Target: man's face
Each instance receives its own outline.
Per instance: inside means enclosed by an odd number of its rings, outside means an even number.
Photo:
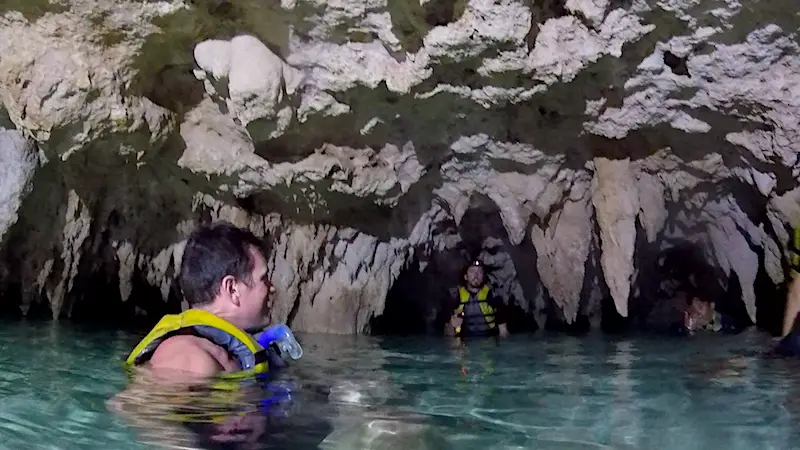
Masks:
[[[484,281],[484,273],[483,269],[479,266],[470,266],[465,275],[465,280],[469,287],[478,287],[483,285]]]
[[[251,248],[249,252],[254,263],[249,285],[243,281],[237,282],[239,295],[240,320],[245,324],[244,328],[260,326],[266,323],[271,306],[269,296],[271,289],[274,290],[271,283],[267,277],[267,271],[266,262],[261,252]]]
[[[713,310],[709,302],[707,302],[696,299],[688,306],[684,315],[685,326],[691,330],[695,330],[707,325],[711,320],[713,316]]]

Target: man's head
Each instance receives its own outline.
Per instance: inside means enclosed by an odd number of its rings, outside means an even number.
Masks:
[[[713,318],[714,314],[715,304],[695,297],[696,298],[691,298],[684,312],[684,324],[689,331],[694,331],[709,324]]]
[[[466,270],[464,276],[464,282],[468,288],[478,288],[484,285],[485,279],[485,275],[484,271],[483,266],[479,261],[475,260]]]
[[[267,278],[266,262],[262,249],[263,242],[250,232],[226,222],[220,222],[215,224],[201,226],[188,237],[182,260],[179,283],[184,296],[190,307],[206,309],[224,318],[241,328],[249,328],[265,324],[269,310],[267,298],[274,289]]]

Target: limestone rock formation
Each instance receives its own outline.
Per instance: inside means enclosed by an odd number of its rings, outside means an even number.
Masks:
[[[602,248],[602,264],[604,273],[617,309],[623,317],[628,315],[628,300],[632,275],[634,270],[633,258],[636,233],[635,221],[639,208],[639,198],[634,176],[628,159],[612,161],[602,157],[595,159],[596,190],[593,202],[601,234]]]
[[[561,210],[553,214],[548,222],[542,226],[533,225],[531,231],[532,241],[538,257],[537,262],[538,274],[556,303],[563,311],[566,319],[570,321],[576,320],[582,292],[583,282],[575,282],[584,279],[594,228],[590,192],[591,185],[588,179],[576,180]]]
[[[18,217],[17,213],[22,201],[31,188],[31,182],[38,162],[33,143],[24,138],[19,132],[12,130],[0,129],[0,167],[2,171],[0,178],[0,243],[8,228],[15,223]]]
[[[156,315],[181,307],[173,279],[180,266],[183,237],[198,223],[221,218],[249,228],[270,243],[269,269],[279,290],[272,319],[289,322],[298,332],[369,333],[394,289],[407,293],[401,302],[430,325],[444,308],[442,297],[469,258],[481,257],[490,268],[495,289],[520,314],[568,324],[611,316],[637,323],[660,302],[657,286],[678,276],[662,256],[676,248],[692,247],[700,259],[688,265],[713,276],[704,283],[735,295],[715,298],[730,308],[741,306],[754,322],[760,305],[779,301],[762,280],[777,290],[785,281],[785,252],[792,227],[800,226],[800,79],[799,14],[752,0],[738,2],[645,0],[540,2],[521,0],[340,1],[286,0],[279,2],[153,0],[36,0],[0,7],[0,288],[4,302],[24,311],[85,318],[100,314]]]

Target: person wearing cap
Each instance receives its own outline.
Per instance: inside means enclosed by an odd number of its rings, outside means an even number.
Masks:
[[[466,270],[463,276],[463,285],[459,286],[453,314],[450,319],[445,325],[445,334],[450,336],[467,337],[476,337],[497,336],[505,338],[509,335],[506,322],[505,306],[501,299],[491,293],[490,287],[486,281],[485,273],[482,262],[475,260]]]

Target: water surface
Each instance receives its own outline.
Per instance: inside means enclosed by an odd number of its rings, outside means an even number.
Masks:
[[[269,421],[260,442],[250,448],[393,449],[421,448],[471,450],[518,449],[663,449],[667,450],[720,449],[785,449],[800,448],[800,386],[797,362],[765,359],[757,354],[770,340],[755,331],[736,336],[713,336],[690,340],[647,337],[619,338],[598,335],[580,338],[542,333],[516,337],[504,342],[490,340],[471,342],[465,346],[440,338],[383,338],[298,335],[306,354],[278,381],[295,385],[291,404]],[[105,401],[126,385],[120,362],[141,335],[117,331],[94,331],[89,328],[65,324],[13,322],[0,327],[0,448],[93,449],[149,449],[139,432],[106,411]]]

